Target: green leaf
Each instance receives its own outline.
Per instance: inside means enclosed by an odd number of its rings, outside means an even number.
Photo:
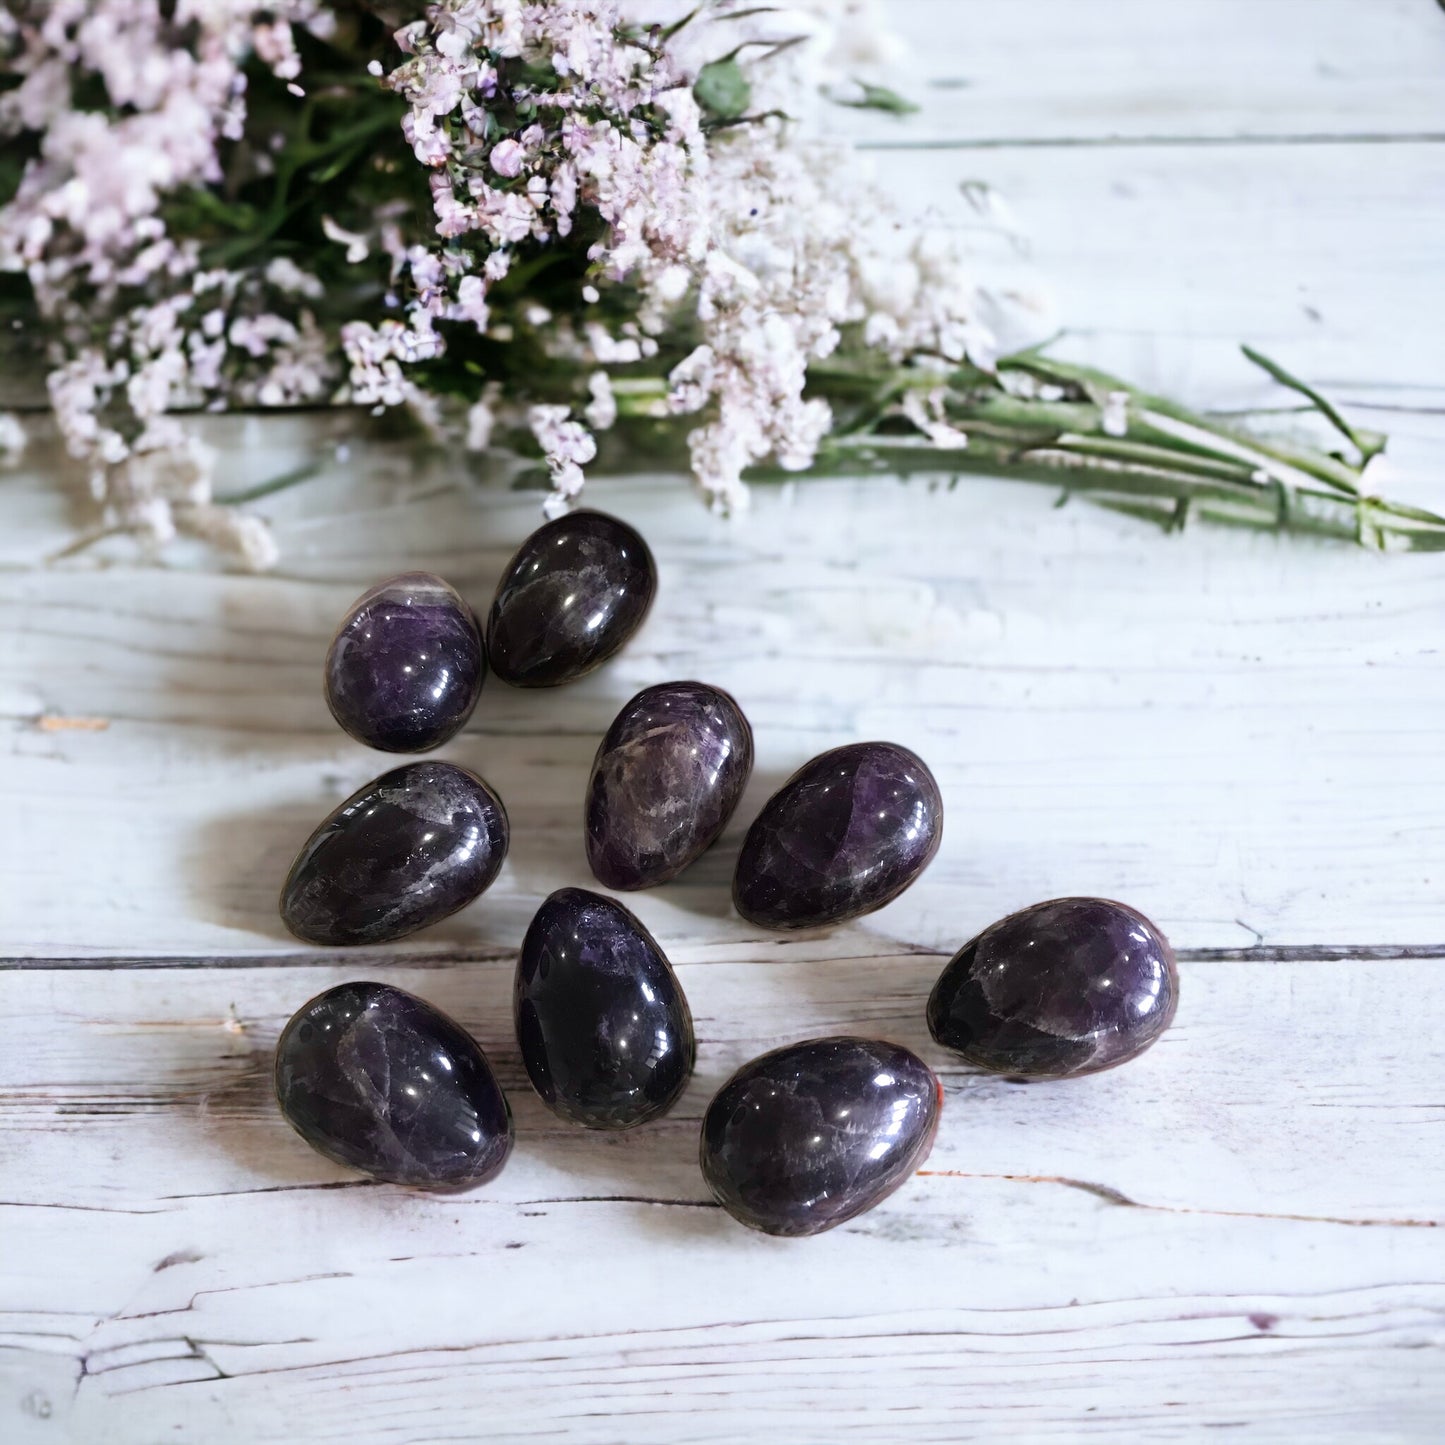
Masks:
[[[1330,424],[1355,446],[1360,454],[1362,465],[1384,449],[1385,439],[1382,434],[1355,430],[1323,395],[1287,371],[1283,367],[1247,345],[1241,345],[1243,354],[1280,384],[1307,398]]]
[[[305,482],[319,475],[321,470],[319,464],[309,463],[244,490],[216,497],[216,504],[228,506],[248,503],[280,492]]]
[[[663,28],[660,33],[660,38],[664,41],[670,40],[695,19],[701,12],[704,6],[698,5],[671,24]]]
[[[710,63],[702,68],[694,85],[694,94],[700,106],[712,116],[722,120],[734,120],[744,114],[751,100],[751,87],[736,59],[730,56]]]
[[[862,93],[860,98],[852,99],[833,97],[838,103],[851,108],[875,110],[899,116],[916,113],[919,108],[916,104],[889,88],[859,81],[859,87]]]

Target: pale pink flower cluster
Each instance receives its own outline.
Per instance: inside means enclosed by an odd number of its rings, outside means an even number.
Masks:
[[[688,441],[700,486],[719,509],[744,506],[749,467],[808,468],[834,425],[828,404],[809,394],[810,376],[840,348],[865,349],[920,373],[897,412],[936,445],[963,444],[944,417],[936,377],[965,361],[988,370],[996,347],[959,232],[903,224],[854,151],[816,138],[813,98],[842,92],[882,54],[876,0],[795,0],[787,9],[737,0],[439,0],[395,36],[406,58],[387,75],[378,60],[367,69],[406,101],[403,136],[431,183],[431,232],[417,232],[400,200],[354,231],[325,216],[321,230],[352,266],[380,256],[391,267],[381,311],[325,331],[314,315],[322,284],[293,259],[263,255],[250,270],[204,270],[194,240],[165,233],[160,204],[175,189],[220,181],[219,143],[241,134],[246,98],[242,59],[251,50],[297,93],[303,92],[295,26],[321,33],[335,18],[321,0],[11,0],[0,33],[21,83],[0,97],[0,132],[37,131],[42,147],[0,217],[0,268],[24,270],[60,342],[49,393],[67,445],[86,465],[108,524],[164,540],[178,528],[231,543],[254,564],[269,556],[257,524],[212,501],[212,457],[170,415],[178,408],[285,405],[328,399],[379,408],[407,405],[434,431],[448,424],[440,398],[420,389],[415,368],[443,356],[449,327],[472,327],[491,343],[524,342],[550,362],[545,386],[518,370],[484,378],[463,430],[476,449],[524,431],[540,449],[553,484],[552,512],[569,504],[621,408],[697,418]],[[586,268],[574,296],[545,304],[515,284],[516,269],[569,247]],[[704,114],[698,76],[734,55],[751,89],[744,115]],[[75,78],[99,81],[106,109],[74,108]]]
[[[764,41],[802,34],[808,43],[779,48],[748,68],[757,109],[784,106],[804,123],[765,120],[710,137],[706,184],[710,247],[693,292],[703,343],[671,374],[670,409],[711,416],[690,437],[692,465],[703,490],[725,509],[745,504],[744,469],[770,458],[786,471],[806,469],[833,425],[827,403],[806,397],[808,368],[832,355],[847,334],[896,363],[942,370],[965,359],[990,370],[996,350],[962,233],[945,225],[907,223],[872,178],[866,159],[849,146],[818,139],[816,119],[798,100],[844,86],[837,65],[851,65],[874,7],[859,0],[805,0],[799,8],[748,15],[749,36]],[[708,46],[707,32],[681,31],[694,49]],[[926,433],[943,445],[936,417]],[[948,428],[947,445],[962,445],[962,436]]]
[[[263,310],[265,294],[305,298],[315,281],[291,263],[274,263],[264,278],[200,269],[195,242],[169,236],[157,212],[164,196],[180,187],[220,180],[217,145],[240,134],[245,86],[239,63],[252,43],[283,78],[297,73],[292,22],[325,27],[332,19],[316,0],[281,0],[262,11],[247,0],[58,0],[9,7],[18,86],[0,97],[0,138],[23,129],[41,133],[40,156],[25,168],[16,196],[0,210],[0,269],[25,271],[42,314],[63,337],[48,385],[55,417],[69,451],[86,466],[107,529],[136,531],[159,544],[179,528],[231,546],[251,565],[268,565],[274,552],[257,522],[211,502],[212,454],[167,413],[181,405],[278,405],[319,399],[330,389],[328,345],[308,310],[291,307],[290,317]],[[108,110],[74,109],[73,81],[91,76],[103,85]],[[118,306],[118,319],[105,330],[96,321]]]
[[[711,246],[693,292],[703,342],[671,375],[670,408],[710,416],[690,437],[692,465],[703,490],[725,509],[745,504],[744,470],[770,458],[786,471],[807,469],[833,425],[827,403],[806,396],[809,367],[832,356],[850,327],[864,345],[898,363],[942,370],[965,360],[987,370],[995,364],[995,337],[981,318],[980,296],[960,233],[945,228],[905,224],[853,149],[813,138],[793,125],[769,121],[727,133],[710,146],[707,185]],[[961,438],[950,430],[948,445],[961,445]]]
[[[597,283],[627,284],[634,314],[610,326],[586,318],[577,326],[534,309],[520,320],[539,332],[547,351],[579,362],[623,367],[657,355],[659,333],[706,255],[708,218],[695,183],[707,157],[689,73],[629,38],[615,0],[563,0],[545,7],[494,0],[451,0],[397,37],[414,56],[387,79],[411,104],[406,131],[420,160],[432,167],[437,233],[449,246],[409,265],[417,297],[410,310],[411,326],[423,332],[438,320],[465,320],[488,330],[487,290],[507,274],[518,245],[555,243],[570,236],[579,208],[593,209],[607,226],[590,253]],[[546,81],[513,82],[502,99],[533,117],[513,135],[495,131],[499,94],[511,59],[551,68]],[[571,446],[543,451],[561,497],[576,491],[584,458]],[[588,423],[599,430],[616,416],[593,386]],[[596,303],[600,292],[590,282],[581,292],[584,305]],[[571,435],[544,428],[547,437]]]
[[[846,327],[897,363],[993,365],[993,338],[979,317],[979,296],[955,234],[903,225],[853,150],[808,138],[805,127],[769,118],[705,133],[693,86],[704,65],[739,48],[760,107],[813,94],[837,79],[836,56],[852,56],[835,23],[867,18],[868,5],[812,0],[799,11],[725,4],[696,16],[673,34],[626,27],[616,0],[559,0],[547,6],[504,0],[445,0],[397,36],[411,57],[386,80],[410,102],[406,133],[419,160],[431,169],[439,247],[406,259],[417,291],[406,326],[422,336],[440,319],[491,326],[486,295],[522,243],[553,244],[569,235],[579,208],[593,209],[606,226],[591,250],[592,278],[582,290],[583,319],[536,317],[547,351],[574,363],[589,385],[579,417],[596,430],[613,423],[617,403],[595,378],[651,359],[662,337],[693,331],[701,341],[667,379],[667,410],[702,417],[689,439],[693,468],[706,494],[722,509],[745,505],[744,471],[769,459],[785,469],[808,468],[833,422],[827,403],[807,396],[808,370],[838,348]],[[533,409],[531,425],[554,481],[554,509],[576,494],[592,450],[578,444],[570,409],[551,402]],[[367,350],[373,337],[358,332],[352,371],[374,379],[365,395],[393,401],[400,374],[384,389]],[[608,326],[585,315],[606,288],[624,288],[631,315]],[[497,132],[496,115],[521,113],[527,120],[514,134]],[[531,61],[523,80],[510,79],[509,61]]]
[[[413,284],[406,326],[382,339],[370,328],[349,328],[344,336],[355,395],[390,405],[398,396],[404,349],[439,351],[438,321],[464,321],[500,339],[507,334],[491,317],[488,290],[507,275],[520,245],[557,243],[571,236],[579,208],[595,210],[607,229],[588,254],[598,281],[631,286],[637,314],[611,329],[595,320],[576,327],[535,306],[514,320],[540,333],[546,350],[584,364],[628,365],[655,355],[668,304],[680,298],[706,254],[708,217],[695,184],[706,154],[690,75],[625,33],[617,0],[558,0],[545,5],[506,0],[445,0],[396,36],[409,58],[385,80],[410,103],[403,130],[418,160],[430,169],[438,248],[392,253]],[[596,445],[566,407],[547,402],[533,408],[528,419],[554,481],[554,504],[575,494]],[[617,410],[594,381],[586,417],[594,429],[610,425]],[[497,115],[521,113],[527,122],[508,135],[498,129]],[[589,284],[581,299],[595,301],[600,293]],[[490,428],[471,427],[471,436],[490,435]]]
[[[531,407],[528,414],[528,424],[547,461],[553,483],[553,495],[547,507],[549,515],[556,515],[566,508],[566,503],[582,489],[584,478],[581,467],[595,458],[597,447],[594,437],[581,423],[570,419],[570,408],[565,405],[538,404]]]

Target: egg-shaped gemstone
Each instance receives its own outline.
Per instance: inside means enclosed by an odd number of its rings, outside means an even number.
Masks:
[[[1101,1071],[1130,1060],[1152,1045],[1173,1020],[1178,994],[1178,976],[1172,948],[1156,926],[1136,910],[1104,898],[1076,897],[1041,902],[994,923],[963,947],[946,966],[929,998],[927,1018],[934,1039],[983,1069],[1029,1078],[1064,1078]]]
[[[691,1016],[681,988],[663,952],[643,925],[619,902],[581,888],[564,888],[547,897],[535,915],[523,942],[514,984],[514,1009],[519,1045],[530,1080],[545,1103],[563,1119],[591,1128],[624,1130],[661,1114],[675,1102],[689,1079],[696,1054]]]
[[[486,642],[495,676],[517,687],[545,687],[566,683],[587,674],[615,653],[641,625],[656,592],[656,570],[652,555],[639,533],[626,523],[600,512],[574,511],[546,523],[525,540],[504,571],[491,608]]]
[[[849,1037],[828,1037],[787,1046],[750,1061],[723,1085],[706,1110],[701,1131],[700,1160],[704,1176],[717,1201],[741,1223],[769,1234],[798,1236],[821,1233],[870,1209],[895,1190],[921,1165],[931,1148],[941,1109],[943,1090],[931,1070],[911,1052],[897,1045]]]
[[[726,692],[699,682],[677,681],[647,688],[630,700],[619,713],[601,743],[594,762],[585,809],[586,848],[592,872],[606,887],[634,890],[668,881],[692,863],[716,840],[736,808],[751,773],[753,758],[752,730],[737,704]]]
[[[502,1170],[513,1144],[512,1122],[507,1102],[479,1045],[458,1024],[426,1002],[393,986],[355,981],[334,987],[303,1006],[288,1023],[278,1042],[273,1076],[282,1113],[302,1137],[324,1156],[384,1181],[441,1189],[466,1189],[485,1182]]]
[[[753,923],[772,929],[795,929],[833,924],[871,912],[891,901],[912,884],[934,856],[941,840],[943,813],[939,788],[925,763],[908,749],[886,742],[865,742],[842,746],[817,756],[799,769],[765,805],[747,833],[736,866],[733,895],[739,914]]]
[[[439,746],[460,730],[474,710],[486,674],[485,655],[479,626],[469,606],[449,584],[430,573],[405,573],[382,582],[359,598],[339,627],[327,655],[324,671],[326,698],[335,720],[354,738],[369,746],[391,752],[420,752]]]
[[[408,763],[368,783],[346,800],[316,829],[297,856],[281,893],[280,913],[289,930],[304,941],[326,945],[374,944],[396,939],[441,920],[471,902],[493,882],[507,853],[509,834],[507,815],[500,799],[484,781],[466,769],[437,759]]]

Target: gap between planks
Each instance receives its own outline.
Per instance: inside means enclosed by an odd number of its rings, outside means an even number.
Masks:
[[[510,962],[515,958],[516,948],[442,950],[416,953],[363,950],[334,953],[270,953],[224,955],[24,957],[0,958],[0,972],[53,971],[175,970],[323,967],[347,964],[415,969],[443,969],[462,964]],[[1176,958],[1180,964],[1226,963],[1365,962],[1445,959],[1445,944],[1393,945],[1341,945],[1319,944],[1177,949]],[[949,957],[947,951],[915,948],[901,943],[882,956]],[[766,939],[763,945],[777,945],[781,940]],[[844,961],[857,962],[859,957],[849,954]]]
[[[1084,136],[990,137],[915,139],[874,139],[856,142],[857,150],[877,152],[1060,149],[1225,148],[1230,147],[1371,146],[1395,144],[1445,144],[1445,133],[1427,131],[1390,133],[1344,133],[1314,132],[1282,135],[1250,134],[1209,136],[1205,135],[1169,134]]]

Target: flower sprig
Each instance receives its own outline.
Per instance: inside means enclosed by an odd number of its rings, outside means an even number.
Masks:
[[[1307,396],[1310,409],[1340,432],[1350,449],[1333,451],[1251,432],[1158,396],[1096,369],[1053,359],[1039,348],[1000,360],[992,376],[955,375],[941,388],[929,387],[927,407],[959,435],[955,446],[924,415],[910,436],[886,430],[875,414],[833,436],[819,469],[837,473],[880,471],[901,474],[1012,476],[1058,486],[1063,496],[1078,493],[1105,507],[1156,522],[1168,532],[1197,519],[1253,528],[1347,539],[1378,550],[1445,550],[1445,520],[1430,511],[1383,499],[1370,493],[1366,477],[1386,438],[1350,426],[1328,400],[1252,349],[1244,346],[1244,354],[1282,384]],[[903,401],[898,411],[918,416],[920,408]],[[917,378],[899,379],[910,388]]]
[[[1384,444],[1266,358],[1247,353],[1340,434],[1336,450],[1255,434],[1000,336],[1028,329],[989,286],[965,232],[901,216],[849,147],[827,140],[819,108],[838,103],[904,113],[908,104],[857,64],[882,46],[866,37],[867,0],[798,0],[784,8],[721,0],[684,7],[666,0],[656,21],[617,0],[442,0],[407,22],[377,0],[288,0],[261,8],[241,0],[17,0],[0,23],[0,269],[24,278],[22,293],[0,295],[36,318],[49,353],[48,395],[68,447],[88,468],[106,529],[136,530],[160,542],[181,528],[229,545],[260,566],[275,554],[260,520],[212,490],[212,458],[182,420],[188,410],[328,404],[407,410],[444,442],[538,457],[554,510],[568,505],[589,472],[659,456],[687,467],[716,508],[745,506],[748,481],[811,471],[1005,475],[1048,482],[1175,528],[1193,517],[1349,537],[1372,546],[1440,547],[1445,521],[1371,496],[1366,478]]]

